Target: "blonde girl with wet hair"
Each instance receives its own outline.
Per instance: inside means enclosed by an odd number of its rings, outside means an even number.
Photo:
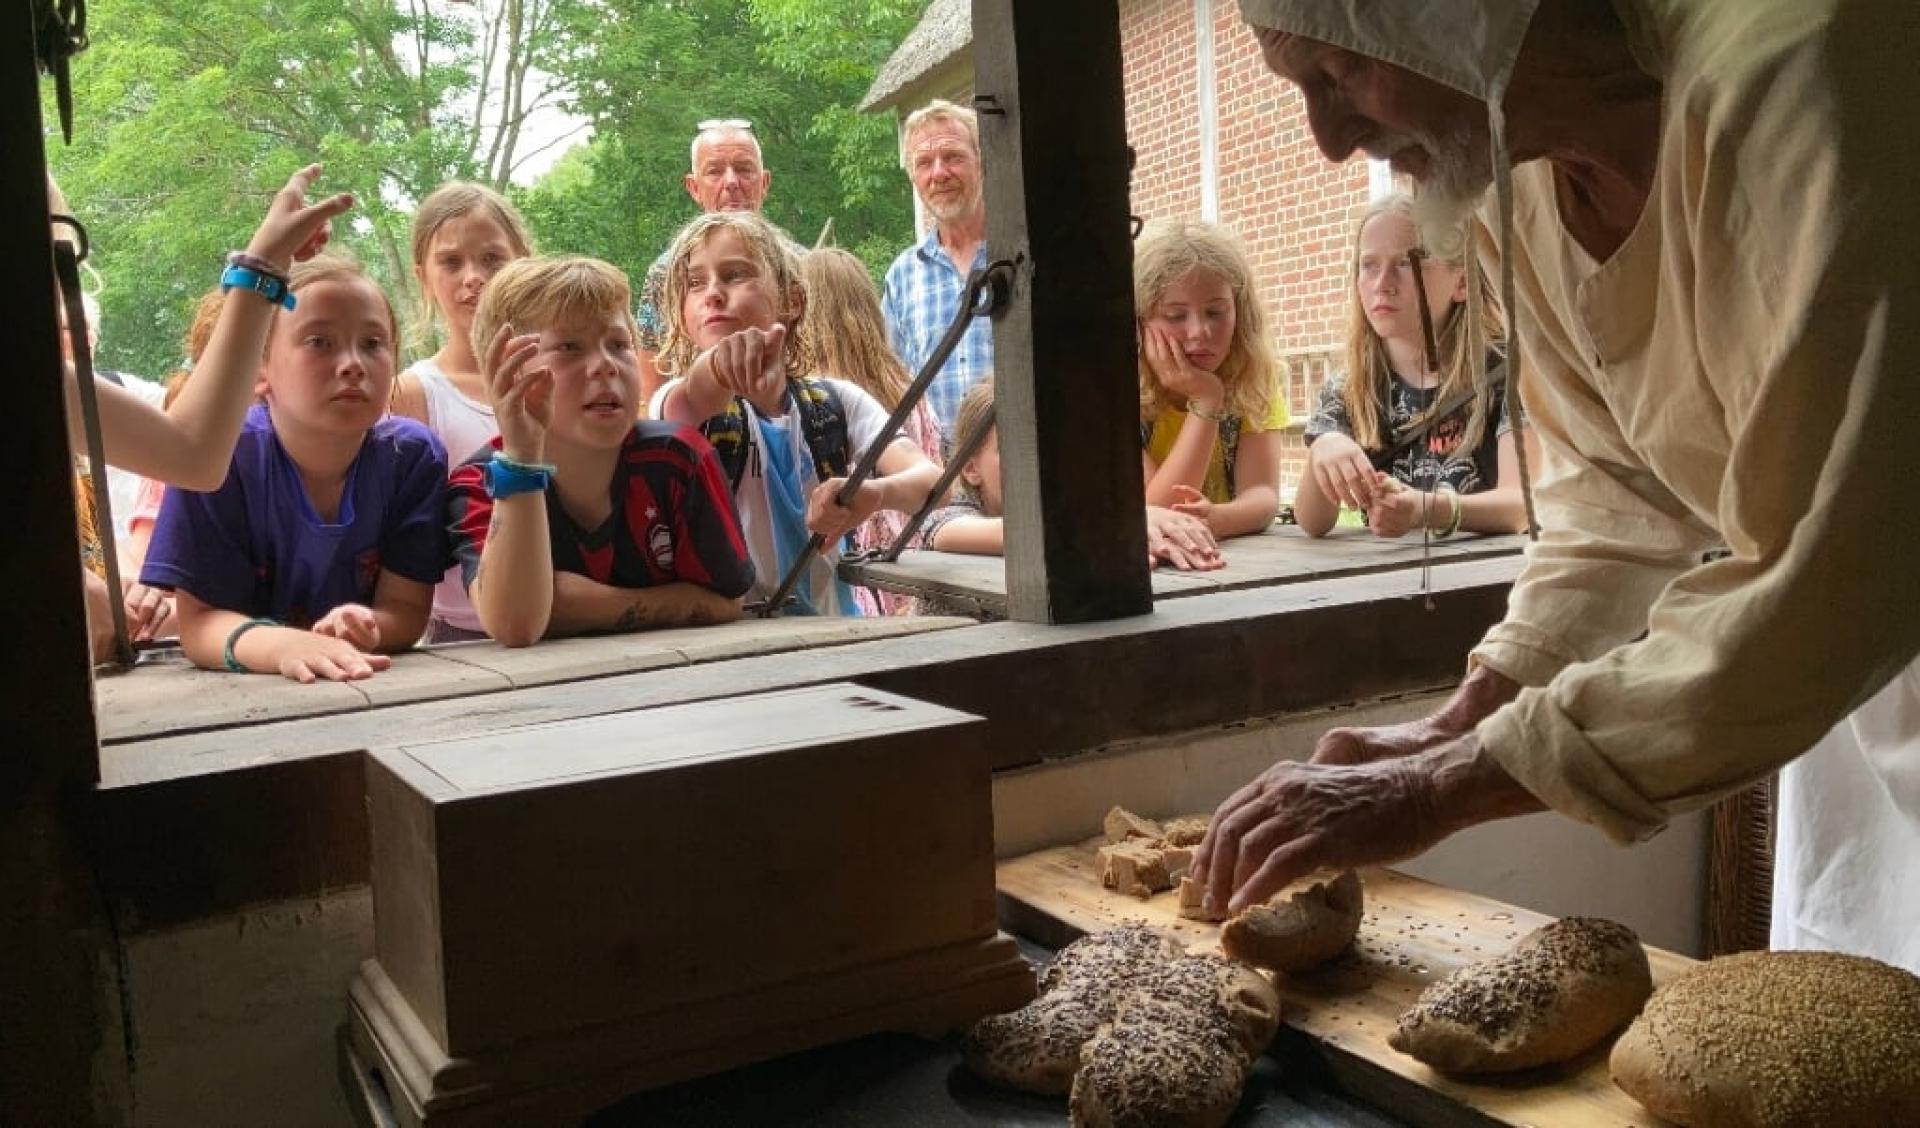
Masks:
[[[472,339],[472,328],[479,301],[491,279],[509,263],[533,255],[532,241],[523,217],[503,195],[483,185],[453,180],[438,187],[422,201],[414,217],[411,242],[412,265],[419,290],[418,320],[421,326],[437,326],[444,334],[444,344],[434,355],[415,361],[395,379],[391,412],[424,423],[441,441],[455,466],[497,438],[499,430]],[[483,630],[455,564],[436,586],[428,643],[478,638]]]
[[[1147,502],[1204,519],[1216,539],[1264,531],[1278,511],[1280,433],[1288,423],[1283,366],[1272,350],[1265,313],[1245,252],[1227,228],[1195,221],[1173,220],[1150,223],[1136,245],[1134,279],[1140,342],[1140,392]]]
[[[834,375],[815,375],[801,265],[774,225],[752,212],[720,212],[698,216],[682,230],[670,251],[664,289],[666,330],[656,365],[673,379],[654,395],[654,417],[698,427],[716,449],[735,498],[757,575],[750,600],[766,599],[806,554],[810,534],[824,537],[827,547],[800,570],[793,611],[826,615],[862,614],[850,588],[836,578],[834,566],[846,535],[882,509],[910,515],[923,503],[939,474],[938,467],[903,433],[878,454],[875,471],[846,506],[837,499],[850,469],[878,439],[889,414],[880,401],[856,384]]]
[[[836,376],[855,384],[874,397],[889,413],[895,410],[913,377],[888,342],[878,294],[864,264],[854,255],[840,248],[821,248],[806,253],[801,260],[802,278],[806,293],[806,306],[801,330],[813,346],[816,374]],[[939,422],[924,397],[906,419],[903,431],[932,462],[942,458]],[[906,521],[900,514],[882,510],[853,532],[855,548],[866,550],[889,547]],[[864,611],[881,614],[910,614],[913,599],[859,587],[854,592]]]
[[[1310,457],[1295,499],[1295,518],[1309,536],[1324,535],[1336,522],[1341,506],[1365,511],[1369,527],[1379,536],[1396,537],[1421,528],[1443,535],[1461,530],[1505,534],[1524,530],[1526,522],[1515,447],[1499,388],[1479,383],[1483,371],[1498,370],[1504,330],[1500,309],[1479,267],[1421,256],[1417,280],[1411,251],[1419,245],[1413,199],[1396,194],[1373,204],[1356,224],[1352,259],[1345,373],[1326,382],[1306,434]],[[1427,358],[1416,284],[1424,288],[1435,340],[1437,368]],[[1393,438],[1416,427],[1425,427],[1410,443]]]

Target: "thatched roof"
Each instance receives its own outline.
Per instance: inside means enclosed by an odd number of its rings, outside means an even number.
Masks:
[[[862,112],[887,109],[901,102],[919,82],[967,52],[971,44],[971,0],[931,0],[919,23],[911,30],[880,70],[859,108]]]

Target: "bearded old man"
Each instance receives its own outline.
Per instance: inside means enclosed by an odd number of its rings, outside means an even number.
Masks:
[[[1507,615],[1472,652],[1469,675],[1442,710],[1408,726],[1327,732],[1310,764],[1279,763],[1221,805],[1199,861],[1215,905],[1238,910],[1315,866],[1396,861],[1476,823],[1551,807],[1628,844],[1657,833],[1669,819],[1781,770],[1773,945],[1853,951],[1920,971],[1920,597],[1912,578],[1920,550],[1920,290],[1918,5],[1890,0],[1241,0],[1270,68],[1301,88],[1313,133],[1329,160],[1365,150],[1421,184],[1430,244],[1479,206],[1478,247],[1512,292],[1526,405],[1546,451],[1536,494],[1542,531],[1513,590]]]
[[[922,240],[900,252],[885,276],[882,304],[890,344],[911,372],[919,373],[960,310],[969,275],[987,266],[986,215],[977,119],[974,111],[937,98],[908,116],[903,126],[905,159],[912,185],[935,223]],[[952,433],[961,403],[969,389],[992,371],[993,343],[991,319],[975,316],[925,395],[947,440],[960,440]]]

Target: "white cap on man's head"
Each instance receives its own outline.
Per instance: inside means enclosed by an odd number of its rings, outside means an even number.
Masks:
[[[1319,41],[1398,66],[1487,102],[1504,91],[1539,0],[1239,0],[1243,17],[1248,26],[1280,31]]]

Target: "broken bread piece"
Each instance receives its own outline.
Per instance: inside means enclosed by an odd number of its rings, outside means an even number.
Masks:
[[[1163,827],[1163,836],[1170,845],[1181,846],[1197,846],[1203,839],[1210,823],[1209,817],[1204,816],[1183,816],[1166,821]]]
[[[1355,938],[1363,914],[1364,896],[1360,880],[1352,870],[1344,870],[1330,879],[1320,879],[1283,901],[1276,900],[1250,907],[1222,926],[1221,945],[1228,956],[1275,972],[1295,972],[1326,962],[1343,952]]]
[[[1152,841],[1139,838],[1130,838],[1098,848],[1102,886],[1143,899],[1155,893],[1172,887],[1173,878],[1168,869],[1165,848]]]
[[[1224,914],[1210,913],[1206,910],[1204,902],[1206,888],[1204,884],[1195,880],[1190,876],[1183,875],[1179,882],[1178,916],[1187,919],[1212,922],[1218,922],[1226,919]]]
[[[1163,828],[1155,821],[1135,814],[1119,806],[1114,806],[1103,819],[1103,830],[1108,843],[1119,843],[1133,838],[1156,840],[1164,837]]]
[[[1602,919],[1573,917],[1555,921],[1529,933],[1504,954],[1467,966],[1429,986],[1400,1018],[1388,1044],[1446,1074],[1471,1074],[1513,1071],[1563,1061],[1591,1048],[1638,1013],[1652,991],[1648,959],[1636,935],[1623,925]]]

